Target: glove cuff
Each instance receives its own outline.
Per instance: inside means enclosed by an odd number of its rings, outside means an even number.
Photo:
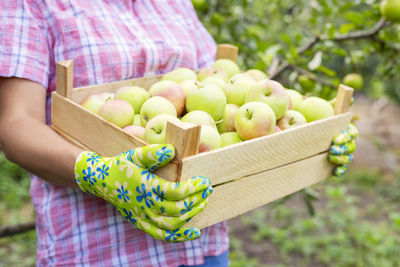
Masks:
[[[96,181],[95,172],[95,165],[102,157],[95,152],[91,151],[84,151],[79,154],[75,161],[74,170],[75,180],[81,190],[87,193],[96,194],[92,187]]]

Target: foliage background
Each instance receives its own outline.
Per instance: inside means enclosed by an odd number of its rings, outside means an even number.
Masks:
[[[400,146],[399,135],[400,109],[390,102],[400,103],[400,70],[399,59],[400,43],[399,24],[387,24],[375,37],[341,42],[329,41],[320,42],[304,53],[298,54],[299,48],[317,36],[328,38],[373,28],[381,18],[379,11],[379,1],[371,0],[223,0],[193,0],[200,19],[218,43],[231,43],[240,47],[239,62],[243,69],[255,67],[264,70],[270,70],[277,58],[285,60],[294,66],[284,71],[276,78],[285,85],[303,92],[317,94],[328,99],[334,96],[336,87],[346,73],[353,72],[361,73],[364,78],[364,87],[355,96],[354,110],[361,118],[358,125],[361,131],[356,159],[349,173],[343,179],[333,178],[311,188],[306,193],[298,193],[230,221],[231,254],[231,266],[399,266],[400,244]],[[8,161],[0,151],[0,226],[32,221],[34,217],[33,209],[29,199],[29,177],[27,173]],[[36,239],[35,231],[0,239],[0,266],[34,266]],[[311,90],[301,87],[298,78],[299,72],[318,79],[317,86]]]

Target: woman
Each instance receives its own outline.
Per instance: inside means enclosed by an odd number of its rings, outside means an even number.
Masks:
[[[208,178],[189,179],[190,185],[196,190],[182,192],[172,183],[165,186],[165,192],[160,193],[155,184],[165,185],[165,181],[158,177],[143,179],[142,172],[169,161],[173,155],[173,148],[169,146],[147,147],[142,149],[156,157],[155,162],[148,158],[138,162],[134,155],[143,150],[129,151],[113,158],[104,158],[69,144],[48,127],[50,120],[50,92],[55,90],[55,64],[61,60],[74,59],[74,86],[76,87],[168,72],[178,67],[197,69],[211,64],[214,60],[216,46],[212,38],[198,20],[190,1],[181,0],[175,1],[160,0],[88,1],[68,0],[46,1],[19,0],[0,2],[0,101],[0,143],[7,158],[33,173],[31,181],[31,194],[37,217],[37,265],[96,266],[178,266],[183,265],[228,266],[228,239],[226,223],[220,223],[202,230],[201,237],[198,229],[184,229],[184,223],[203,208],[211,189]],[[196,208],[182,215],[176,207],[196,198]],[[146,190],[154,189],[152,203],[146,201],[135,188],[142,188],[143,183]],[[163,212],[160,196],[164,196],[170,208]],[[120,172],[119,164],[124,161],[130,171]],[[123,187],[131,176],[135,182]],[[208,192],[204,198],[195,197],[204,191]],[[169,216],[175,217],[170,222],[162,221]],[[189,241],[176,243],[162,241],[157,239],[172,241]],[[157,157],[164,150],[166,157]],[[108,166],[107,175],[100,176]],[[155,207],[161,209],[157,214]]]

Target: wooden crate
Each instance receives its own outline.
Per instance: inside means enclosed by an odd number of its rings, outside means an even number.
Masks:
[[[210,177],[214,190],[209,199],[208,205],[204,211],[193,218],[187,225],[203,228],[224,220],[232,218],[321,181],[331,176],[334,165],[328,162],[327,157],[332,138],[347,127],[351,119],[351,115],[348,111],[353,89],[340,84],[335,107],[335,116],[270,135],[243,142],[230,146],[205,153],[197,154],[199,144],[200,126],[181,127],[172,123],[167,124],[165,143],[174,144],[177,154],[173,161],[156,172],[160,176],[172,181],[181,181],[197,175]],[[147,145],[144,141],[129,135],[120,128],[106,121],[99,116],[87,110],[78,104],[87,95],[103,92],[114,92],[120,87],[134,84],[149,89],[151,85],[160,80],[161,76],[147,77],[77,88],[73,88],[73,61],[64,61],[57,64],[56,72],[57,80],[56,90],[52,95],[52,128],[72,143],[86,149],[95,151],[104,156],[112,156],[136,147]],[[232,45],[218,45],[216,59],[225,58],[236,60],[238,49]]]

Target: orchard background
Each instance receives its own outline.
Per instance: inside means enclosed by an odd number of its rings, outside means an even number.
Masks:
[[[287,87],[320,96],[329,100],[334,96],[338,85],[347,73],[359,73],[363,78],[363,87],[356,92],[352,111],[358,115],[357,125],[361,133],[358,142],[358,149],[348,174],[341,178],[332,178],[325,182],[229,221],[231,242],[231,266],[399,266],[400,244],[400,99],[400,23],[385,21],[379,10],[380,1],[368,0],[225,0],[193,0],[200,19],[218,43],[230,43],[239,46],[239,64],[243,69],[256,68],[264,70]],[[36,234],[32,231],[34,212],[29,197],[29,177],[26,172],[8,161],[0,151],[0,237],[8,226],[16,226],[14,230],[22,233],[0,238],[0,266],[34,266],[35,258]]]

